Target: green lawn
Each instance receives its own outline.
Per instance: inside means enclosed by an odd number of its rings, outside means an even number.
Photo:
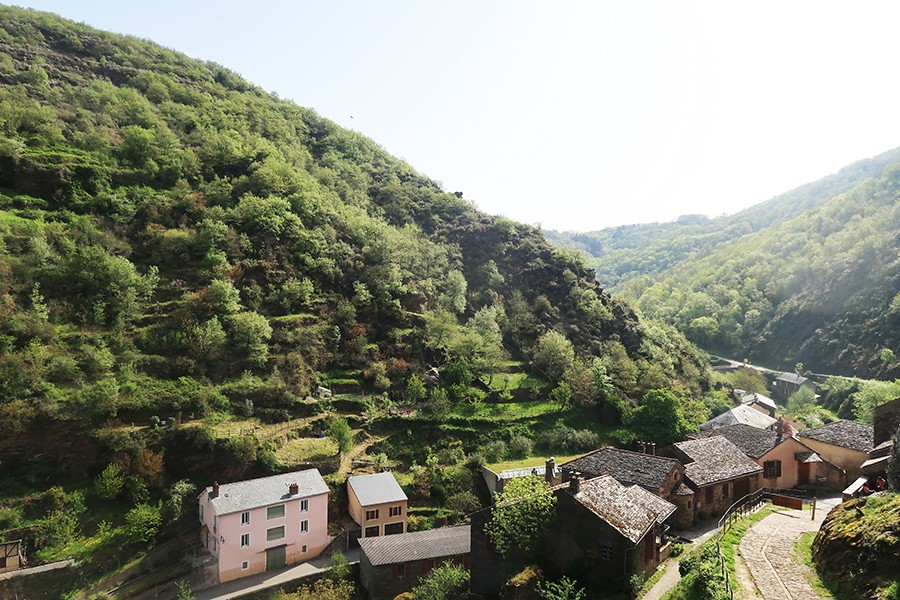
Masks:
[[[482,375],[481,380],[493,390],[498,392],[507,391],[514,391],[520,389],[528,389],[533,391],[537,391],[546,387],[547,383],[543,380],[530,374],[522,372],[502,373],[495,373],[492,378],[487,375]]]
[[[558,413],[562,410],[558,404],[549,400],[500,403],[458,403],[448,415],[449,417],[498,421],[509,421],[533,418],[547,414]]]
[[[521,459],[515,459],[497,462],[485,466],[498,473],[503,470],[542,466],[550,456],[541,454],[542,455],[535,455]],[[584,453],[569,455],[560,455],[554,456],[555,462],[558,465],[562,464],[583,455]]]
[[[310,461],[319,460],[335,456],[337,453],[337,446],[333,440],[329,437],[321,438],[299,438],[291,440],[277,450],[275,454],[277,459],[280,464],[288,466],[292,466],[304,463]]]

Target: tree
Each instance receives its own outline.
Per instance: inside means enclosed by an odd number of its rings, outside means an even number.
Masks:
[[[755,369],[747,367],[740,367],[730,375],[731,382],[734,388],[745,390],[747,394],[754,393],[758,393],[769,396],[770,393],[767,388],[767,382],[763,374],[759,371]]]
[[[122,492],[125,481],[125,477],[120,467],[115,464],[109,464],[98,477],[96,483],[97,495],[104,500],[113,500]]]
[[[549,490],[549,484],[541,477],[523,477],[508,481],[503,492],[499,493],[489,521],[485,526],[485,531],[500,554],[506,558],[516,549],[527,556],[533,556],[538,546],[541,535],[555,513],[556,497]]]
[[[133,543],[148,542],[154,539],[162,522],[162,513],[160,505],[152,505],[145,503],[139,503],[132,508],[125,516],[125,532],[129,541]]]
[[[468,597],[468,592],[470,577],[469,571],[462,566],[445,563],[429,572],[427,576],[420,579],[419,585],[413,588],[416,600],[463,600]]]
[[[346,419],[340,418],[332,421],[327,430],[328,435],[334,440],[338,447],[340,452],[348,452],[352,447],[352,443],[353,435],[350,427]]]
[[[565,336],[555,331],[550,331],[539,338],[533,359],[535,365],[545,373],[554,382],[559,382],[573,363],[575,358],[573,345]]]
[[[462,273],[457,270],[452,270],[447,275],[443,288],[443,292],[439,299],[440,305],[444,308],[455,313],[462,313],[466,307],[466,297],[467,283]]]
[[[652,441],[661,446],[667,446],[682,439],[689,428],[682,411],[680,399],[672,392],[668,390],[656,389],[645,394],[640,407],[634,410],[630,416],[628,424],[638,438]]]
[[[539,582],[536,589],[538,596],[544,600],[586,600],[586,593],[584,589],[577,586],[576,581],[564,576],[557,581],[553,581]]]
[[[272,335],[272,329],[265,317],[253,311],[236,314],[231,320],[232,338],[236,347],[244,352],[248,361],[262,367],[268,358],[268,342]]]

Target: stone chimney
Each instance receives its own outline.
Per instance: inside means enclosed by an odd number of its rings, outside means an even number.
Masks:
[[[655,442],[650,442],[649,447],[650,445],[650,454],[654,456],[656,455],[655,448],[656,445]]]
[[[212,488],[212,498],[217,498],[219,495],[219,485],[217,481],[214,481]]]
[[[569,483],[569,489],[572,494],[577,494],[580,490],[581,478],[581,474],[576,472],[572,474]]]
[[[289,488],[289,492],[291,496],[297,495],[299,492],[299,488],[298,484],[295,482],[290,484]]]
[[[555,457],[550,457],[545,464],[545,481],[551,485],[553,485],[555,468]]]
[[[782,441],[784,434],[784,424],[783,417],[779,416],[776,423],[776,445]]]

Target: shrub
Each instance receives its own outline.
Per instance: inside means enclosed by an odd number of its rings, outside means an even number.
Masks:
[[[509,453],[512,458],[523,458],[530,455],[533,449],[533,443],[531,439],[523,435],[516,435],[511,438],[509,446]]]
[[[161,506],[139,503],[125,515],[125,533],[128,540],[133,543],[148,542],[154,539],[162,522]]]
[[[507,444],[501,440],[495,440],[490,442],[482,448],[482,452],[485,458],[488,462],[496,462],[503,459],[507,452]]]

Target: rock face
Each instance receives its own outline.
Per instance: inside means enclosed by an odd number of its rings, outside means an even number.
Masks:
[[[900,563],[900,493],[878,495],[846,502],[835,508],[825,520],[813,545],[813,558],[820,576],[843,596],[857,598],[893,598],[888,589],[893,587],[895,595],[900,587],[900,575],[897,568]]]

